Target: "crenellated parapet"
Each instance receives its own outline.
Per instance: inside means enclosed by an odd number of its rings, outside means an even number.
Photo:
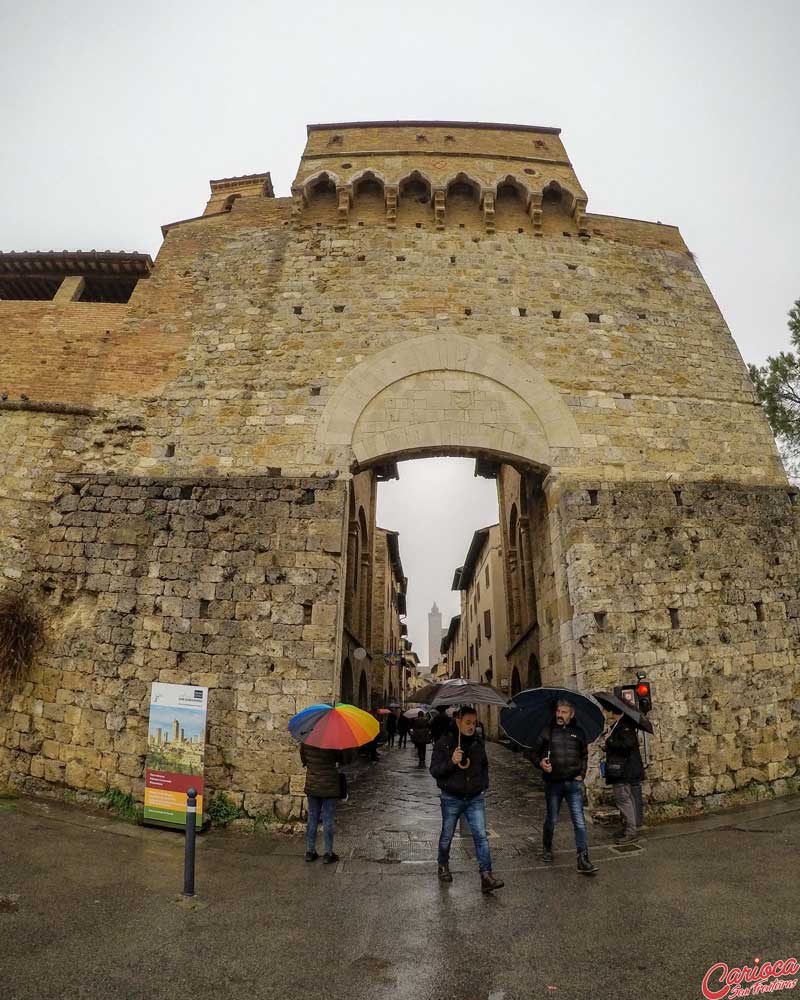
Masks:
[[[585,222],[587,198],[563,149],[558,130],[525,126],[430,122],[392,123],[377,122],[309,126],[307,146],[291,189],[297,217],[308,224],[382,224],[391,229],[408,225],[441,230],[452,227],[479,229],[491,235],[498,229],[515,229],[536,235],[568,229],[578,235],[588,235]]]

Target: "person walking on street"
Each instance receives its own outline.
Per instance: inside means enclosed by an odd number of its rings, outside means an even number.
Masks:
[[[447,884],[453,881],[449,866],[450,847],[459,818],[464,815],[472,833],[479,869],[482,892],[489,893],[504,886],[504,882],[493,875],[491,854],[486,830],[485,793],[489,783],[488,759],[483,741],[475,732],[477,716],[474,708],[465,706],[458,710],[455,720],[456,725],[441,736],[433,748],[430,772],[436,780],[441,792],[442,825],[438,848],[438,879]]]
[[[577,853],[577,869],[580,874],[594,875],[598,870],[589,858],[585,819],[583,809],[583,787],[588,761],[588,745],[584,732],[574,721],[574,708],[568,700],[558,700],[556,707],[555,721],[540,733],[531,755],[532,761],[543,773],[547,812],[543,830],[543,860],[548,863],[553,861],[552,845],[554,832],[563,800],[566,799],[571,816]]]
[[[614,722],[605,740],[606,756],[603,769],[606,782],[612,789],[616,806],[620,812],[623,826],[614,839],[619,845],[636,841],[641,823],[637,806],[636,792],[641,793],[641,783],[644,777],[644,771],[636,726],[633,720],[620,712],[609,709],[606,716]]]
[[[408,734],[411,727],[409,719],[403,714],[401,714],[397,722],[398,749],[403,749],[407,747]]]
[[[431,722],[431,739],[435,745],[441,737],[451,728],[451,720],[447,715],[445,707],[439,706]]]
[[[335,808],[341,792],[340,777],[338,765],[345,760],[343,752],[301,744],[300,749],[301,760],[306,769],[305,793],[308,801],[308,811],[305,861],[310,862],[317,860],[316,839],[318,826],[321,818],[323,827],[323,843],[324,847],[323,864],[333,864],[340,859],[333,851]]]
[[[417,718],[413,720],[411,733],[411,737],[418,754],[418,768],[425,768],[426,746],[430,739],[430,725],[425,711],[419,711]]]
[[[394,745],[395,738],[397,731],[397,717],[393,709],[390,714],[386,716],[386,723],[387,745],[391,749]]]

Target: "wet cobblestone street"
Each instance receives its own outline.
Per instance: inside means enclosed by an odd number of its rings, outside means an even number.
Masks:
[[[434,866],[441,820],[438,787],[429,772],[430,746],[424,768],[418,768],[416,751],[410,743],[406,749],[381,747],[379,762],[370,765],[362,758],[347,768],[350,800],[338,806],[335,849],[342,859],[340,873],[361,872],[373,866],[406,863],[410,866]],[[528,760],[501,744],[489,743],[487,747],[490,760],[490,786],[487,796],[487,822],[493,859],[498,870],[510,864],[538,864],[545,807],[541,778]],[[474,848],[468,830],[457,831],[451,850],[451,864],[455,871],[474,865]],[[574,842],[568,811],[564,805],[555,838],[555,849],[571,860],[574,856]],[[607,829],[589,826],[590,844],[608,845],[613,841]]]

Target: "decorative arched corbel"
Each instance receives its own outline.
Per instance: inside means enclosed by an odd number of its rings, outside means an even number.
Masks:
[[[386,222],[387,228],[392,229],[396,228],[398,197],[398,188],[393,186],[384,186],[386,213]]]
[[[349,213],[352,201],[352,185],[340,185],[337,189],[337,222],[340,227],[347,225],[349,220]]]
[[[433,202],[435,225],[438,230],[443,230],[445,227],[445,206],[446,198],[444,188],[437,188],[433,194]]]
[[[528,207],[528,212],[533,228],[534,236],[542,236],[542,192],[534,192],[531,195]]]
[[[495,234],[495,193],[492,189],[483,191],[482,200],[482,204],[486,233],[491,234]]]

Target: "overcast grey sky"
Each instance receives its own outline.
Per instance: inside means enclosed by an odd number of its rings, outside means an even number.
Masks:
[[[3,107],[0,153],[0,249],[124,249],[157,252],[162,223],[202,213],[210,178],[270,170],[278,196],[288,195],[309,122],[407,118],[502,121],[561,127],[565,145],[589,198],[589,211],[677,223],[697,259],[746,359],[757,361],[787,345],[786,312],[800,293],[796,187],[800,147],[797,40],[800,33],[799,0],[651,0],[476,2],[320,2],[139,0],[136,4],[91,0],[69,5],[60,0],[0,0],[0,85]],[[474,524],[447,525],[463,534],[453,551],[465,550]],[[411,578],[422,572],[403,551],[404,563]],[[411,526],[393,519],[407,546]],[[412,639],[424,649],[424,637],[412,626]]]

